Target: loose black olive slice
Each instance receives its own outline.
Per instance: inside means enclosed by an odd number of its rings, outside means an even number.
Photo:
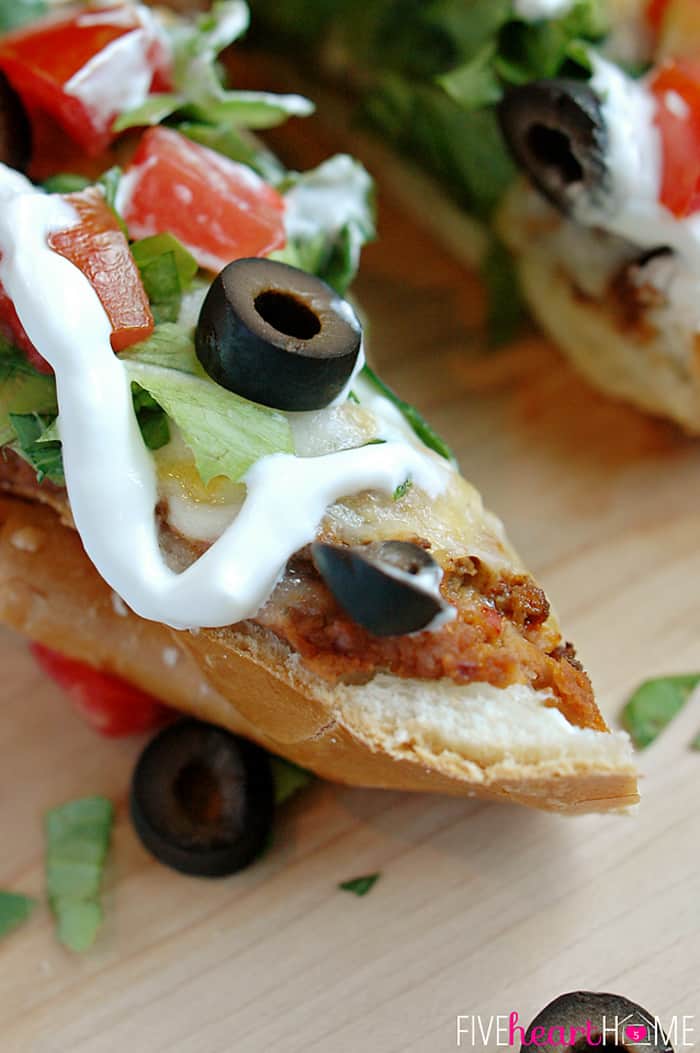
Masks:
[[[561,995],[544,1008],[525,1030],[526,1041],[521,1044],[521,1053],[549,1053],[555,1048],[565,1053],[587,1053],[593,1048],[601,1048],[607,1053],[674,1053],[672,1046],[668,1043],[653,1015],[625,997],[607,993],[578,991]]]
[[[222,386],[252,401],[282,410],[301,411],[324,408],[339,395],[352,375],[360,350],[362,335],[361,326],[352,308],[321,280],[298,269],[276,261],[252,258],[238,260],[228,265],[214,281],[203,304],[196,332],[196,353],[206,372]]]
[[[509,90],[499,105],[498,111],[501,128],[508,146],[515,160],[539,190],[562,212],[569,213],[580,199],[594,202],[601,198],[606,183],[607,169],[606,164],[607,132],[599,100],[588,84],[575,80],[560,79],[535,81]]]
[[[31,127],[26,111],[19,96],[11,86],[5,75],[0,72],[0,162],[20,171],[25,171],[30,161],[32,144]]]
[[[319,573],[339,604],[353,620],[377,636],[404,635],[422,630],[439,615],[449,610],[449,605],[440,597],[439,588],[442,572],[435,560],[421,548],[409,542],[388,541],[355,548],[317,542],[312,545],[312,557]]]
[[[206,877],[224,877],[247,867],[265,849],[272,826],[274,809],[274,787],[269,758],[259,747],[220,728],[193,720],[184,720],[167,728],[152,740],[139,759],[132,781],[130,804],[132,821],[143,844],[159,861],[185,874]]]

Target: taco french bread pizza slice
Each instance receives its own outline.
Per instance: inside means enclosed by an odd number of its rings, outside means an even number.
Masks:
[[[250,131],[310,110],[304,98],[224,90],[213,67],[217,51],[246,29],[245,7],[232,2],[196,23],[165,21],[131,4],[70,9],[0,40],[6,95],[35,132],[50,113],[74,148],[73,162],[86,172],[117,151],[123,167],[94,181],[54,170],[50,148],[39,134],[21,168],[0,165],[0,439],[0,616],[5,623],[59,653],[117,674],[178,708],[231,728],[327,778],[356,785],[430,790],[504,800],[562,812],[621,810],[638,800],[629,739],[607,728],[588,681],[541,588],[526,571],[476,490],[461,477],[448,448],[414,409],[394,395],[365,363],[361,323],[345,295],[363,243],[372,234],[371,183],[361,165],[342,155],[307,173],[288,173]],[[104,98],[104,67],[127,26],[141,93]],[[86,64],[66,78],[47,58],[40,98],[27,68],[60,31]],[[17,115],[7,123],[7,145],[17,148]],[[101,67],[99,99],[90,89],[90,68]]]
[[[533,317],[586,377],[605,392],[673,420],[689,433],[700,434],[700,329],[695,292],[699,273],[700,157],[700,24],[696,0],[466,0],[458,5],[406,0],[371,0],[360,19],[349,0],[314,0],[291,8],[266,0],[251,0],[261,42],[270,35],[316,56],[316,71],[353,87],[367,123],[395,150],[426,170],[451,207],[411,173],[402,173],[393,157],[380,164],[416,211],[458,255],[481,266],[493,296],[491,319],[494,336],[502,341],[514,333],[518,288]]]

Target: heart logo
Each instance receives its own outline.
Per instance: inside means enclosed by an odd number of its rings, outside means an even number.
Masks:
[[[628,1025],[625,1030],[625,1038],[631,1042],[642,1042],[647,1038],[648,1030],[645,1025]]]

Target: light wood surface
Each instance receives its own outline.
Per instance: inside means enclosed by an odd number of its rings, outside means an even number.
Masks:
[[[316,785],[283,810],[274,848],[261,864],[235,879],[212,884],[176,876],[149,860],[130,829],[125,804],[132,765],[142,743],[104,741],[88,731],[34,667],[21,640],[1,633],[0,887],[43,894],[41,813],[71,796],[103,792],[116,802],[118,819],[106,886],[107,923],[92,954],[74,957],[55,945],[46,908],[0,946],[0,1048],[3,1053],[242,1053],[440,1053],[455,1050],[457,1014],[519,1014],[524,1023],[563,990],[613,990],[640,1002],[663,1019],[696,1013],[693,1050],[700,1050],[700,814],[700,758],[687,744],[700,729],[700,707],[694,699],[661,740],[643,755],[642,805],[634,816],[566,820],[507,807]],[[700,444],[589,391],[553,351],[532,335],[501,352],[483,354],[481,294],[475,281],[387,199],[382,202],[381,239],[369,252],[357,292],[370,319],[372,354],[388,381],[422,408],[456,448],[463,468],[509,525],[511,536],[546,586],[597,687],[603,708],[613,724],[626,695],[647,675],[700,670]],[[337,882],[379,869],[383,878],[364,900],[336,890]],[[333,143],[316,127],[295,144],[312,160]]]

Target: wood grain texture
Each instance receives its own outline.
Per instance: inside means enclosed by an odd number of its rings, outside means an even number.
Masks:
[[[89,732],[34,667],[22,642],[3,632],[0,732],[0,886],[42,895],[42,812],[66,798],[99,791],[115,799],[118,819],[106,886],[107,921],[94,952],[79,959],[55,945],[45,908],[0,947],[0,1049],[5,1053],[261,1053],[277,1049],[290,1053],[441,1053],[456,1049],[456,1014],[505,1014],[516,1008],[525,1022],[561,991],[578,988],[615,990],[640,1002],[663,1019],[696,1012],[695,1053],[700,1049],[699,845],[700,756],[687,748],[700,726],[697,698],[643,758],[642,806],[633,817],[558,818],[501,806],[317,785],[283,810],[274,850],[252,871],[218,884],[173,875],[149,860],[130,829],[125,808],[130,772],[141,742],[105,742]],[[357,293],[369,317],[371,353],[389,382],[424,410],[455,447],[464,470],[508,524],[513,539],[547,588],[596,685],[603,708],[613,723],[626,694],[646,676],[700,668],[700,447],[665,425],[614,404],[587,389],[549,346],[529,334],[503,352],[483,353],[482,300],[477,282],[390,201],[384,199],[380,241],[369,250]],[[312,161],[336,144],[320,125],[306,125],[283,144],[289,154]],[[337,891],[337,882],[380,869],[383,877],[365,900]]]

